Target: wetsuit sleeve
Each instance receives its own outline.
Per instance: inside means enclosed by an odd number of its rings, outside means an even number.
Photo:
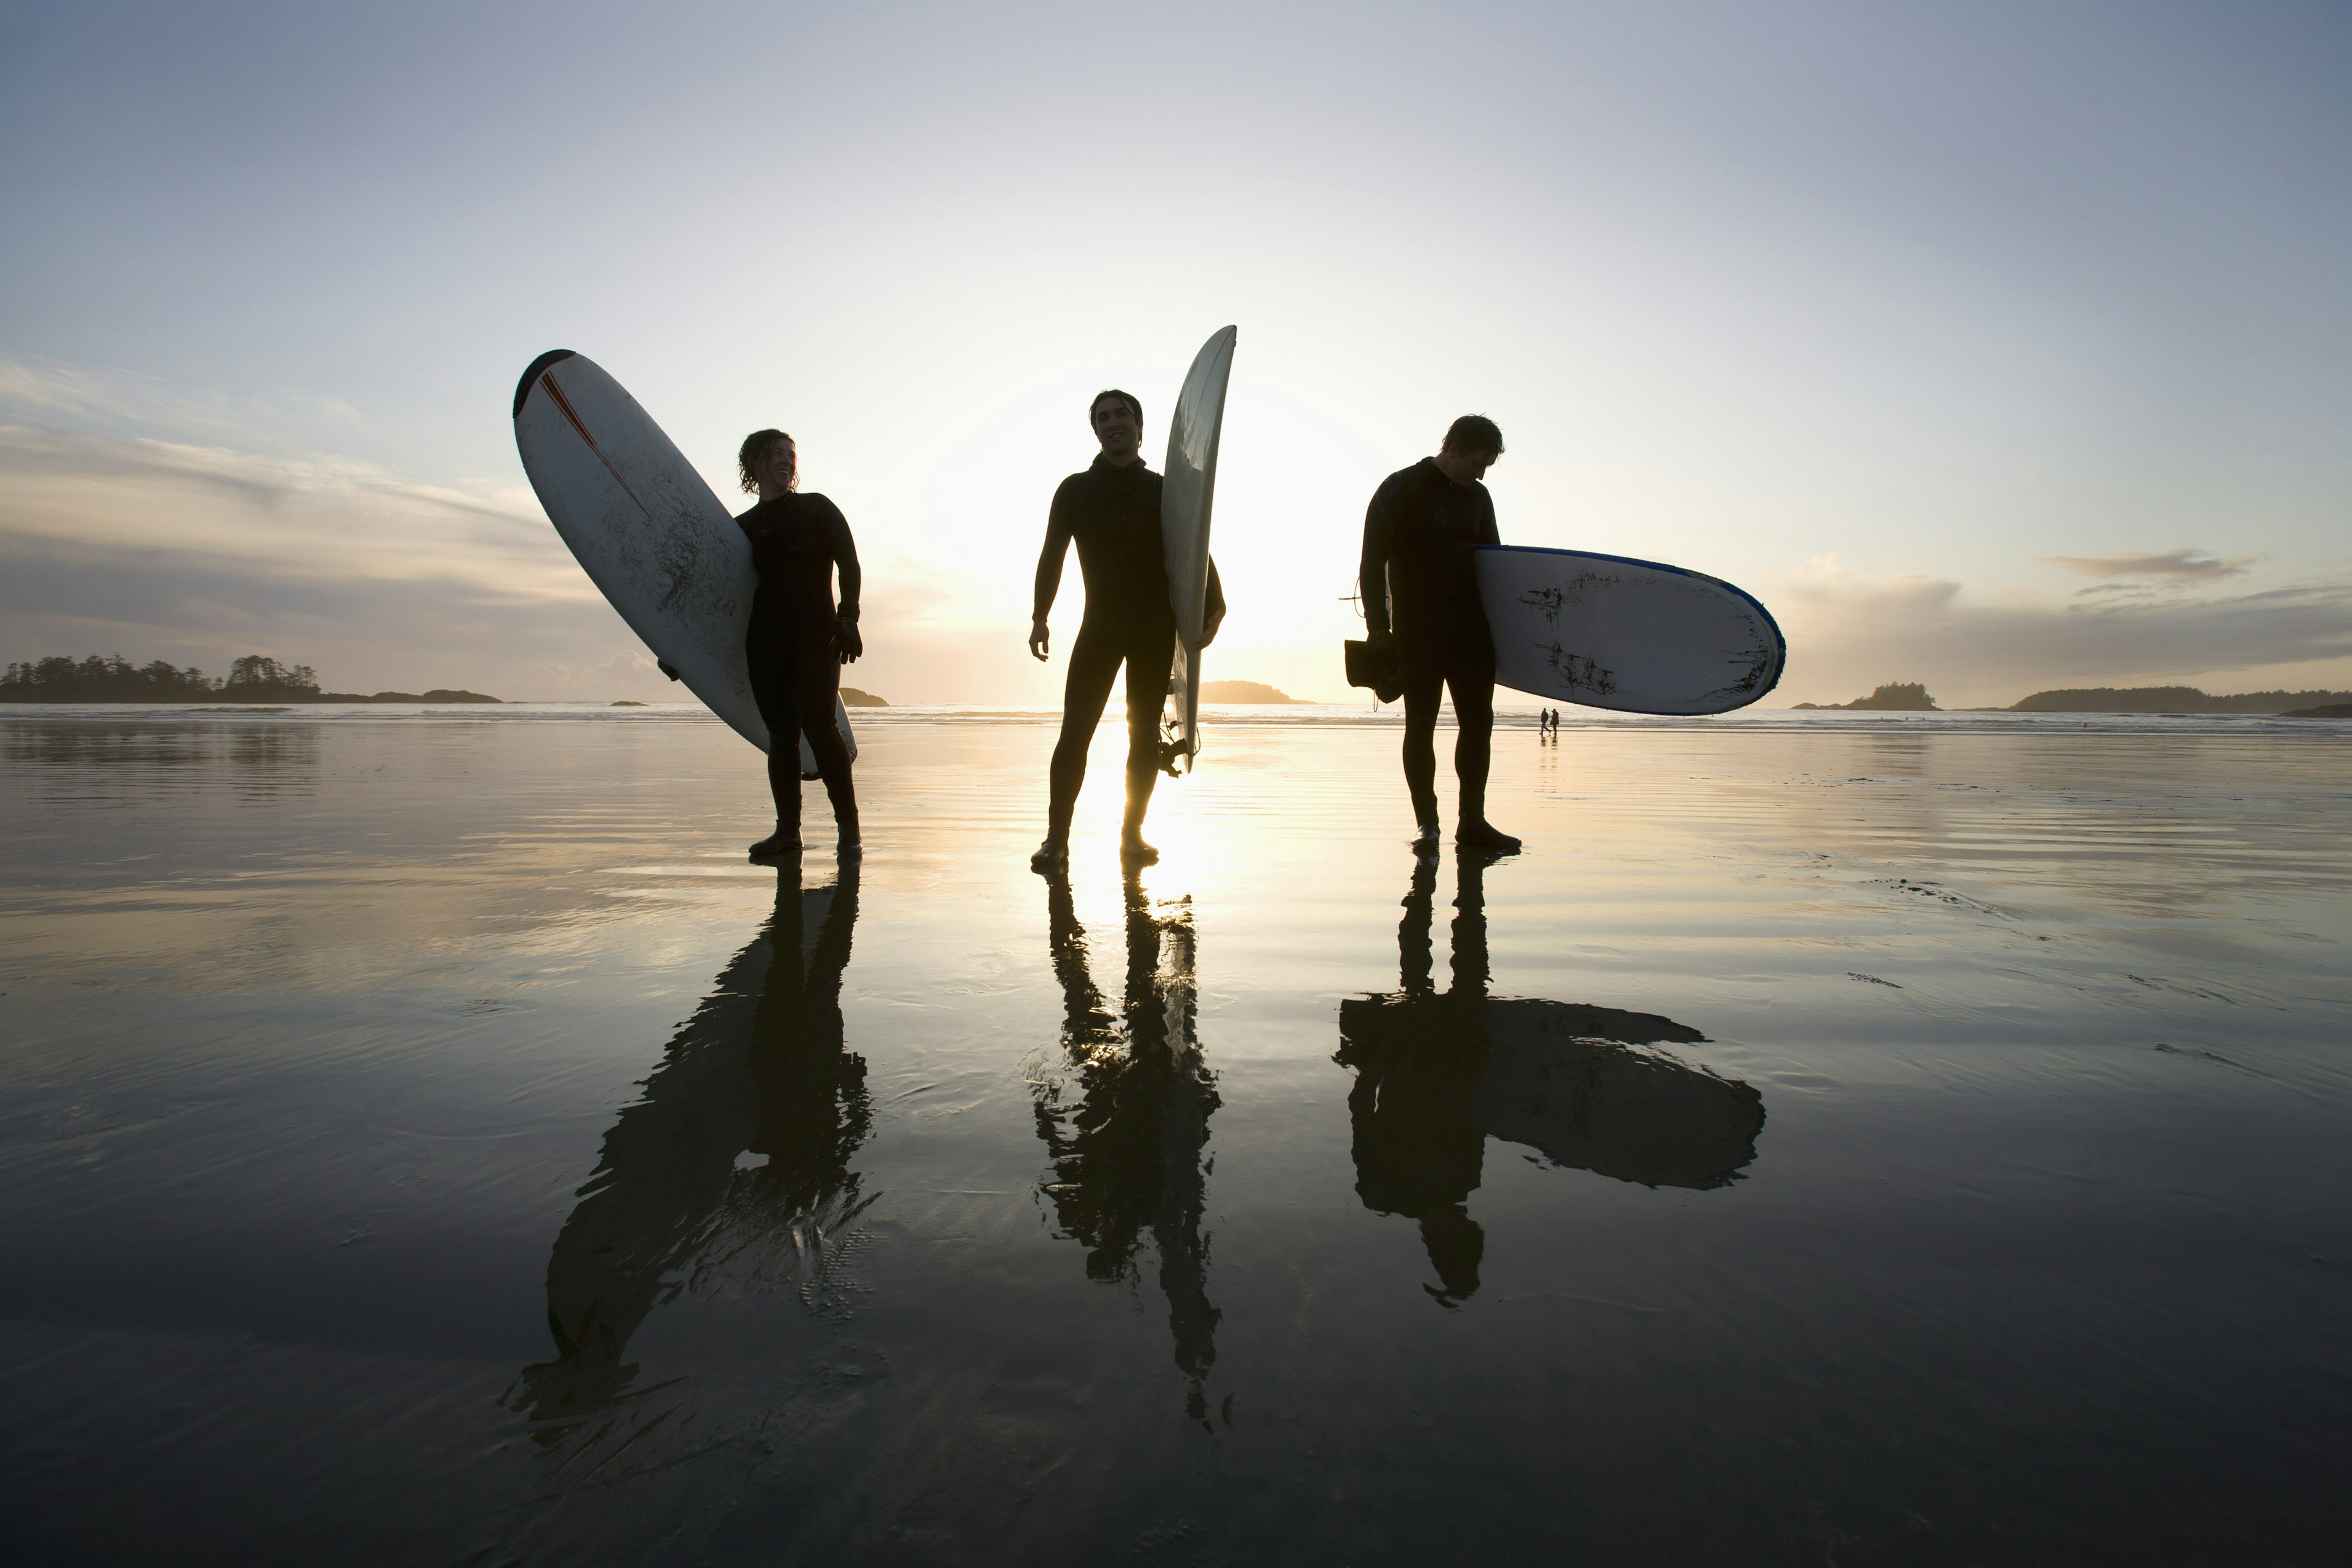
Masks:
[[[1481,542],[1491,545],[1500,545],[1496,512],[1491,495],[1482,485],[1481,493],[1484,509],[1484,521]]]
[[[1048,525],[1035,575],[1033,620],[1045,620],[1055,600],[1073,531],[1067,496],[1069,486],[1067,480],[1056,490],[1049,513]]]
[[[1389,501],[1389,485],[1383,484],[1376,492],[1367,510],[1360,570],[1360,587],[1367,627],[1377,634],[1391,629],[1386,571],[1394,542],[1394,520]]]
[[[830,552],[839,578],[838,616],[854,623],[858,619],[862,574],[850,528],[839,509],[827,500],[825,524]]]

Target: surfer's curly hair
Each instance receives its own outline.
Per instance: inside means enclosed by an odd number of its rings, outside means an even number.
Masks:
[[[1456,419],[1449,427],[1443,441],[1441,450],[1450,452],[1490,452],[1499,456],[1504,450],[1503,435],[1495,422],[1482,415],[1466,415]]]
[[[755,468],[766,462],[774,446],[780,442],[797,446],[787,433],[774,428],[765,428],[752,433],[745,438],[739,451],[739,469],[742,491],[756,494],[759,483]],[[790,488],[796,490],[799,480],[796,464]]]

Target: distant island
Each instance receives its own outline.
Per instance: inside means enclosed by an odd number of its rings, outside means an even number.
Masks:
[[[2296,692],[2275,690],[2215,696],[2193,687],[2152,687],[2126,689],[2064,689],[2038,692],[2011,705],[2011,711],[2202,714],[2228,713],[2307,716],[2339,716],[2308,711],[2327,706],[2352,704],[2352,692],[2310,690]]]
[[[1901,682],[1879,685],[1870,695],[1840,704],[1797,703],[1794,707],[1800,710],[1830,710],[1938,711],[1937,706],[1923,683]]]
[[[2352,692],[2274,690],[2216,696],[2192,687],[2175,687],[2064,689],[2039,691],[2006,708],[1973,710],[2065,713],[2251,714],[2300,717],[2352,717]],[[1797,703],[1795,709],[1822,710],[1941,711],[1922,682],[1880,684],[1869,696],[1841,704]]]
[[[1201,700],[1213,703],[1271,705],[1303,704],[1301,700],[1293,698],[1272,686],[1248,680],[1229,679],[1203,683],[1201,691]]]
[[[882,697],[851,687],[844,686],[838,689],[840,699],[845,706],[853,708],[868,707],[887,707],[890,705]]]
[[[420,693],[386,690],[367,694],[323,691],[310,666],[284,666],[274,658],[255,655],[236,659],[226,678],[211,678],[194,667],[177,668],[160,659],[138,667],[118,653],[110,658],[56,656],[8,665],[0,679],[0,702],[293,704],[298,703],[499,703],[497,697],[456,689],[435,689]]]

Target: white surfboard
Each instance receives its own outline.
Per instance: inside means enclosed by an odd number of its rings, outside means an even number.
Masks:
[[[1201,681],[1201,639],[1204,625],[1212,510],[1223,409],[1238,330],[1230,325],[1213,333],[1199,352],[1184,381],[1171,418],[1162,490],[1162,536],[1177,632],[1163,730],[1163,754],[1172,766],[1180,759],[1188,773],[1200,750],[1198,718]]]
[[[1662,715],[1702,715],[1729,711],[1755,702],[1776,686],[1785,664],[1786,642],[1769,611],[1753,596],[1721,580],[1669,565],[1587,552],[1486,545],[1474,552],[1481,595],[1493,636],[1498,682],[1529,694],[1604,710]]]
[[[555,350],[532,362],[518,386],[513,409],[516,439],[525,470],[548,516],[590,578],[654,654],[719,717],[764,752],[771,738],[752,694],[744,648],[756,576],[750,542],[725,506],[651,417],[615,380],[583,355]],[[845,706],[836,697],[835,721],[854,760],[857,749]],[[803,736],[798,745],[803,777],[818,777],[814,753]]]

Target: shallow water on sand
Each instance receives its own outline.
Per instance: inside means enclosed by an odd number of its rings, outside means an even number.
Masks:
[[[1412,860],[1388,726],[1227,721],[1153,813],[1164,860],[1124,883],[1115,858],[1116,726],[1105,727],[1066,885],[1029,874],[1051,729],[1030,719],[860,714],[868,853],[854,875],[815,852],[795,876],[744,864],[764,803],[755,759],[720,726],[659,713],[176,714],[0,716],[0,1372],[1,1558],[53,1562],[1240,1561],[2340,1562],[2342,1455],[2352,1450],[2352,858],[2343,829],[2352,743],[2343,726],[1809,723],[1629,726],[1500,737],[1491,815],[1529,847],[1492,866]]]

